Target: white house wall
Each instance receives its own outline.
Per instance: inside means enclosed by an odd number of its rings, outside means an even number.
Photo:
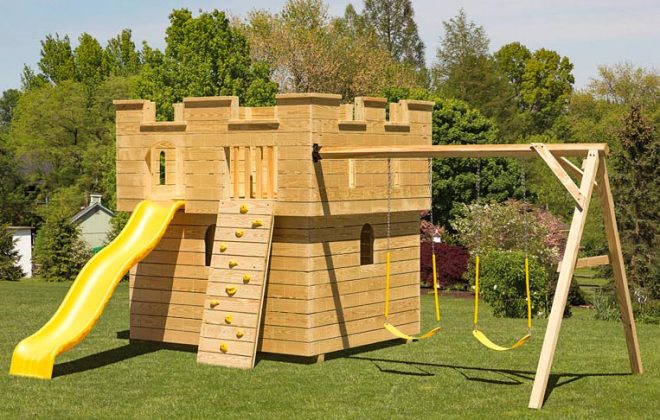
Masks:
[[[30,228],[10,228],[12,231],[12,235],[15,242],[15,248],[18,252],[20,257],[19,261],[19,265],[22,269],[26,277],[32,277],[32,236]]]

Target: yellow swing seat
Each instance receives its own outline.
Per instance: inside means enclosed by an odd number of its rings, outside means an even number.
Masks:
[[[486,347],[492,350],[497,351],[507,351],[516,349],[524,345],[531,336],[531,334],[529,333],[521,338],[515,343],[509,347],[505,347],[498,345],[494,343],[481,331],[475,328],[472,333],[475,338],[482,344]]]
[[[481,344],[490,349],[496,351],[508,351],[516,349],[525,344],[531,337],[532,318],[531,311],[531,297],[529,275],[529,264],[527,256],[525,259],[525,278],[527,309],[527,317],[528,333],[511,346],[509,347],[504,347],[494,343],[481,331],[478,329],[479,285],[479,273],[480,259],[478,254],[475,259],[475,290],[473,330],[472,334]]]
[[[416,341],[430,338],[437,334],[441,329],[441,327],[436,327],[425,333],[419,336],[415,336],[409,335],[401,331],[395,326],[388,321],[389,315],[389,301],[390,279],[390,252],[387,252],[386,257],[386,273],[385,306],[385,319],[384,328],[396,337],[410,341]],[[440,311],[438,295],[438,291],[435,253],[432,256],[435,305],[436,320],[440,321]]]

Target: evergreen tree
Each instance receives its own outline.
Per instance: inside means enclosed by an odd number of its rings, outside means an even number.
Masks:
[[[414,66],[418,70],[425,69],[424,44],[420,38],[418,32],[417,25],[414,19],[414,10],[410,0],[365,0],[362,17],[364,22],[372,27],[394,60]],[[350,11],[347,7],[347,13],[350,17]]]
[[[90,254],[80,236],[80,231],[71,221],[71,216],[63,211],[52,211],[39,231],[35,243],[35,253],[34,257],[37,264],[37,274],[41,276],[47,281],[60,281],[73,280],[89,258]]]
[[[660,178],[660,133],[642,114],[639,106],[633,106],[624,121],[624,125],[618,134],[622,150],[613,152],[611,158],[614,170],[611,176],[614,199],[628,276],[631,281],[647,289],[652,297],[656,299],[660,298],[660,260],[657,255],[660,248],[660,190],[658,182]]]
[[[18,252],[14,247],[15,243],[11,233],[6,225],[0,225],[0,280],[13,281],[19,281],[25,274],[19,265],[18,266],[20,256]]]
[[[437,61],[432,71],[434,88],[442,95],[459,99],[478,109],[487,117],[495,119],[507,135],[510,133],[511,120],[515,113],[513,100],[514,94],[504,75],[488,52],[489,40],[482,26],[478,26],[467,18],[465,12],[461,9],[458,15],[447,22],[443,22],[445,32],[436,55]]]

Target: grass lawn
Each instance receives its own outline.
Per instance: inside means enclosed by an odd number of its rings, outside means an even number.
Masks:
[[[0,281],[0,347],[0,418],[77,418],[237,418],[258,417],[281,418],[485,418],[515,417],[538,418],[657,418],[660,412],[660,325],[637,325],[646,373],[640,376],[630,376],[623,327],[617,322],[594,321],[590,309],[574,309],[574,316],[564,321],[549,387],[551,391],[543,411],[526,409],[546,322],[541,320],[535,322],[535,338],[516,352],[496,353],[483,348],[471,336],[471,300],[455,298],[443,298],[444,331],[429,341],[370,349],[330,359],[324,363],[308,365],[262,358],[254,370],[244,371],[195,364],[195,352],[162,349],[148,344],[130,345],[125,334],[128,324],[128,286],[120,285],[97,325],[81,344],[58,358],[55,371],[58,376],[51,381],[12,377],[7,374],[13,348],[18,341],[37,330],[54,312],[69,285],[32,282],[12,283]],[[482,325],[494,341],[510,343],[525,331],[524,320],[493,319],[485,309]],[[433,296],[423,296],[424,328],[432,326]]]

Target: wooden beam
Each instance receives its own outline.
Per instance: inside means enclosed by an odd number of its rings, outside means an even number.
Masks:
[[[599,256],[587,257],[578,259],[574,268],[596,267],[599,266],[608,265],[610,262],[608,255],[601,255]],[[562,262],[560,262],[557,268],[557,272],[560,272]]]
[[[575,208],[564,254],[550,314],[540,355],[529,403],[529,408],[540,409],[543,404],[548,381],[556,347],[576,261],[587,215],[599,162],[599,153],[597,149],[589,151],[585,164],[585,169],[581,184],[580,189],[585,198],[584,206]]]
[[[625,334],[627,347],[632,374],[639,374],[643,373],[643,369],[634,319],[632,309],[628,284],[626,276],[622,251],[615,214],[614,204],[605,163],[603,158],[603,163],[599,169],[598,174],[598,179],[601,185],[599,192],[601,204],[603,211],[603,219],[608,243],[610,263],[612,267],[615,283],[615,287]]]
[[[463,157],[472,158],[512,157],[523,158],[533,158],[536,154],[530,144],[494,144],[490,145],[473,145],[389,146],[335,147],[331,146],[316,146],[315,151],[315,159],[327,159],[370,158],[459,158]],[[586,157],[590,149],[605,155],[610,152],[606,143],[582,144],[575,143],[573,144],[547,144],[546,148],[557,157]]]
[[[555,157],[543,143],[532,143],[531,146],[545,162],[554,174],[569,192],[580,208],[584,208],[584,197],[573,181]]]
[[[570,174],[577,178],[578,182],[582,179],[583,175],[583,171],[572,163],[572,162],[565,157],[560,157],[558,161],[561,166]],[[598,190],[598,182],[594,180],[594,185],[596,190]]]

